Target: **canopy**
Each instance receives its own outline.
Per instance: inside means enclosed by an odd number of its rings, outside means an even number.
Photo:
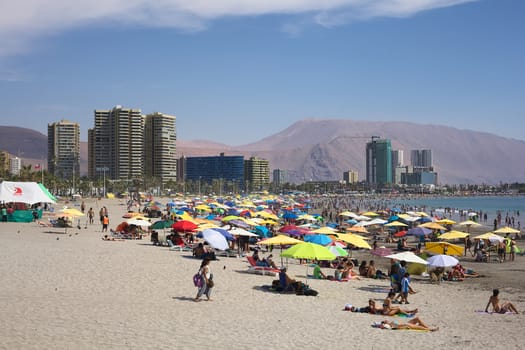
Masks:
[[[55,200],[48,196],[36,182],[15,182],[3,181],[0,185],[0,202],[11,203],[11,202],[26,203],[30,205],[33,205],[37,203],[55,203]]]
[[[451,255],[462,256],[464,252],[464,247],[460,246],[446,242],[429,242],[425,243],[425,250],[431,252],[438,253],[436,254]]]

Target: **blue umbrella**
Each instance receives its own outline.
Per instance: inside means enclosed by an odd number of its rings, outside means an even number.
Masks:
[[[425,236],[431,233],[433,231],[429,229],[424,227],[419,227],[418,225],[418,227],[410,229],[407,231],[407,235],[420,236]]]
[[[269,229],[264,226],[255,226],[255,233],[262,237],[269,237]]]
[[[321,245],[326,245],[332,242],[332,241],[333,240],[326,235],[322,234],[318,234],[316,235],[306,235],[304,236],[304,240],[305,242],[309,242]]]
[[[209,228],[211,229],[206,229],[208,230],[212,230],[217,232],[224,236],[227,240],[232,241],[235,239],[231,234],[231,233],[224,229],[220,228]],[[199,238],[203,238],[203,232],[206,231],[206,230],[203,231],[198,233],[197,236]]]
[[[288,212],[284,213],[282,217],[285,219],[297,219],[298,217],[298,215],[292,212]]]

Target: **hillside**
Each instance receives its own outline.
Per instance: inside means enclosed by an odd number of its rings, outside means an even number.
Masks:
[[[393,149],[404,150],[405,164],[409,163],[410,149],[431,149],[433,153],[433,163],[439,175],[439,182],[445,184],[463,184],[482,183],[491,184],[521,182],[525,181],[525,142],[491,134],[436,125],[427,125],[403,122],[371,122],[365,121],[308,119],[296,123],[278,133],[247,145],[233,147],[203,140],[177,141],[177,156],[202,156],[217,155],[222,152],[228,155],[256,156],[269,160],[271,169],[279,168],[288,170],[291,182],[299,183],[309,180],[341,180],[343,171],[358,170],[360,179],[365,177],[365,146],[372,136],[391,139]],[[26,164],[38,163],[47,158],[47,136],[30,129],[2,126],[0,130],[0,149],[9,151],[13,155],[20,154]],[[87,171],[87,143],[81,143],[81,170],[84,175]]]

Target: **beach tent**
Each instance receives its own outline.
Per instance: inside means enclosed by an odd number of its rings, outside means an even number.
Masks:
[[[0,202],[11,203],[25,203],[31,205],[38,203],[55,203],[56,201],[49,196],[39,185],[35,182],[15,182],[3,181],[0,185]]]

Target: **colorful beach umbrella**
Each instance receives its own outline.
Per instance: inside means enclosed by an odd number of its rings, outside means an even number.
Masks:
[[[325,247],[314,243],[307,242],[303,242],[295,245],[293,247],[289,248],[281,253],[281,257],[285,257],[299,259],[306,259],[327,260],[331,261],[336,259],[336,256]]]
[[[305,235],[304,240],[305,242],[309,242],[318,244],[322,245],[326,245],[332,242],[332,239],[326,235],[324,234],[315,234],[311,235]]]
[[[261,241],[256,244],[271,245],[290,245],[294,244],[303,243],[303,241],[284,235],[278,235]]]
[[[428,242],[426,243],[425,244],[425,250],[429,252],[437,253],[438,254],[449,255],[462,256],[464,252],[464,247],[446,242]]]
[[[385,256],[387,258],[394,259],[399,261],[403,261],[403,260],[407,262],[416,263],[426,265],[429,263],[427,261],[421,258],[412,252],[408,251],[404,252],[398,253]]]
[[[442,240],[443,240],[464,239],[470,235],[469,233],[453,230],[440,235],[439,239]]]
[[[438,254],[440,255],[435,255],[427,259],[428,265],[428,266],[435,267],[448,267],[455,266],[459,263],[458,259],[448,255]]]

